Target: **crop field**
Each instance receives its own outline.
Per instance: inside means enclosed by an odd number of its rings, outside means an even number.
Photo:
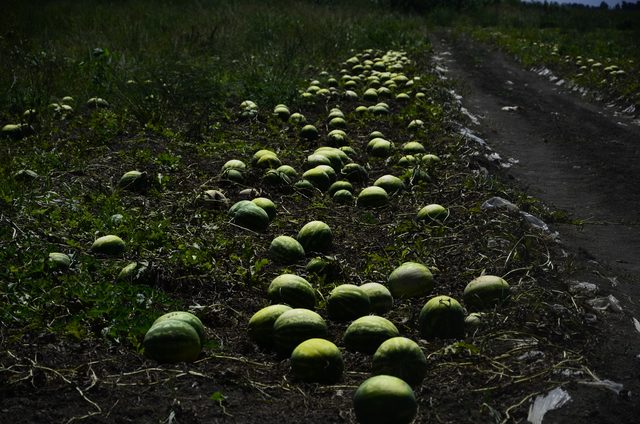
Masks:
[[[578,379],[596,380],[585,354],[600,334],[580,296],[564,290],[573,265],[550,232],[535,225],[535,216],[548,223],[567,218],[500,180],[498,167],[480,144],[463,134],[463,114],[448,82],[440,78],[431,59],[427,20],[416,14],[397,13],[369,2],[245,1],[157,1],[95,2],[12,2],[0,19],[0,127],[0,304],[0,418],[13,422],[138,422],[161,423],[240,422],[367,422],[368,404],[354,408],[354,392],[372,373],[372,352],[345,336],[352,321],[375,311],[398,335],[413,340],[424,357],[419,366],[402,371],[419,377],[412,384],[416,422],[523,422],[534,397]],[[296,335],[249,325],[254,314],[273,303],[314,310],[324,324],[319,336],[335,344],[343,367],[331,381],[313,381],[290,358]],[[158,317],[176,310],[194,314],[205,328],[183,325],[190,351],[175,359],[170,337],[154,345],[147,333]],[[359,288],[345,288],[367,300],[364,310],[339,304],[336,286],[379,283],[393,292],[393,304],[373,310],[373,300]],[[610,61],[619,65],[620,94],[637,103],[637,59],[623,49]],[[483,303],[465,293],[468,283],[482,276],[500,276],[508,287]],[[272,290],[274,279],[289,273],[302,278],[310,292]],[[407,262],[422,264],[420,278],[397,283],[393,272]],[[429,321],[424,305],[437,295],[446,312],[440,320]],[[302,229],[315,220],[325,224],[317,235]],[[439,215],[418,211],[437,203]]]

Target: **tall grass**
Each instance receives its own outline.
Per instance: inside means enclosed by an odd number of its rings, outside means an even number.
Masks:
[[[133,92],[123,87],[128,80],[161,82],[168,101],[173,107],[206,101],[221,102],[230,99],[250,98],[258,102],[271,103],[292,100],[302,81],[310,76],[312,68],[333,65],[351,49],[407,47],[425,42],[424,25],[420,18],[390,13],[365,1],[345,1],[323,2],[281,0],[265,2],[236,0],[227,1],[207,0],[164,1],[159,0],[103,1],[99,0],[42,2],[9,0],[0,19],[4,34],[0,41],[0,50],[6,58],[0,62],[1,117],[6,120],[30,107],[42,107],[62,96],[69,95],[82,99],[94,96],[114,97],[114,93]],[[95,48],[103,49],[105,53],[96,55]]]

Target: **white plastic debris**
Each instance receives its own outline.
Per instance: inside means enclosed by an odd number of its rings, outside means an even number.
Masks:
[[[514,112],[519,110],[520,109],[519,106],[505,106],[500,109],[503,111]]]
[[[587,302],[592,308],[599,311],[603,311],[610,310],[611,312],[620,313],[622,312],[622,308],[618,300],[612,295],[609,295],[605,297],[595,298],[588,301]]]
[[[533,227],[541,230],[545,232],[549,232],[549,228],[547,224],[545,222],[533,215],[523,211],[520,212],[520,213],[528,224]]]
[[[569,292],[573,294],[588,295],[594,295],[598,292],[598,287],[596,284],[588,282],[584,282],[572,280],[573,281],[568,281]]]
[[[540,395],[536,397],[534,401],[530,406],[527,421],[533,424],[542,424],[543,418],[546,413],[551,410],[558,409],[571,400],[569,393],[559,387],[552,390],[545,395]]]
[[[613,392],[617,395],[624,389],[624,385],[607,379],[601,380],[596,377],[594,381],[580,381],[581,384],[598,388],[602,388],[607,390],[611,390]]]
[[[466,128],[462,128],[458,131],[461,135],[469,140],[473,141],[484,147],[488,146],[487,145],[486,141],[479,137],[474,134],[470,129]]]
[[[467,108],[461,106],[460,111],[462,113],[469,118],[474,125],[480,125],[480,122],[476,115],[472,114]]]
[[[507,200],[503,198],[499,197],[492,197],[484,202],[481,206],[481,209],[485,210],[490,209],[505,209],[509,211],[514,211],[514,212],[519,210],[518,206]]]
[[[634,317],[633,316],[632,321],[637,332],[638,331],[640,334],[640,322]]]

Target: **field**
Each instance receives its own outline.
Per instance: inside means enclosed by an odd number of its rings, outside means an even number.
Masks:
[[[389,273],[407,260],[424,264],[434,273],[435,287],[425,296],[397,300],[385,317],[396,325],[400,334],[416,341],[426,356],[428,368],[424,382],[413,387],[419,407],[416,422],[523,422],[535,397],[578,380],[599,381],[591,369],[590,351],[604,334],[582,296],[565,290],[575,264],[565,255],[553,232],[531,225],[531,215],[549,224],[571,222],[564,212],[553,210],[502,180],[500,167],[476,141],[462,134],[464,118],[450,83],[436,69],[428,36],[435,19],[366,2],[246,1],[171,2],[157,1],[95,2],[9,2],[0,35],[1,125],[21,125],[4,132],[0,144],[0,294],[0,417],[13,422],[282,422],[356,422],[352,394],[371,373],[371,356],[346,349],[342,337],[349,323],[328,318],[326,306],[330,291],[339,284],[387,283]],[[346,369],[338,384],[304,383],[291,374],[289,357],[258,346],[247,336],[247,325],[253,314],[270,303],[266,291],[272,279],[286,272],[303,276],[314,286],[315,309],[328,323],[328,337],[341,349]],[[445,294],[461,301],[467,283],[484,274],[502,276],[512,287],[509,302],[485,311],[480,327],[468,327],[463,337],[424,339],[419,331],[418,314],[428,298]],[[164,364],[146,357],[142,340],[157,316],[175,310],[192,311],[205,325],[206,340],[195,363]],[[355,197],[383,175],[395,175],[403,184],[382,206],[364,207],[361,200],[335,201],[324,182],[297,184],[322,146],[342,147],[348,158],[332,164],[337,180],[350,179]],[[306,222],[325,221],[334,236],[332,245],[289,264],[278,263],[269,252],[270,242],[280,234],[295,237]],[[621,43],[612,60],[624,71],[605,92],[630,104],[638,104],[637,57]],[[276,215],[265,228],[247,228],[227,212],[236,201],[265,196],[276,204]],[[508,48],[522,49],[522,34],[498,36],[476,25],[463,31]],[[124,251],[111,256],[91,249],[96,238],[117,234],[126,244]],[[306,137],[301,124],[273,113],[278,103],[304,116],[319,134]],[[446,219],[417,220],[418,210],[434,202],[446,206]],[[346,141],[328,136],[337,124],[328,118],[335,108],[344,113]],[[434,160],[404,159],[410,141],[419,141]],[[561,33],[530,31],[527,40],[561,44]],[[299,177],[273,180],[268,170],[284,164],[295,168]],[[372,149],[369,142],[374,130],[394,144],[388,151]],[[143,173],[142,184],[123,186],[121,176],[134,169]],[[518,208],[488,207],[484,203],[495,196],[511,200]],[[254,153],[264,148],[274,152],[278,161],[256,163]],[[247,165],[237,176],[222,167],[233,158]],[[311,272],[306,263],[319,256],[326,262],[323,271]],[[52,251],[67,254],[71,263],[61,266],[50,260]],[[533,53],[524,64],[554,66]],[[218,189],[227,199],[213,202],[205,191]],[[342,168],[348,162],[361,165],[355,175]],[[132,263],[137,271],[124,277],[121,271]],[[376,87],[378,96],[365,98],[364,91]],[[559,47],[560,56],[581,54]]]

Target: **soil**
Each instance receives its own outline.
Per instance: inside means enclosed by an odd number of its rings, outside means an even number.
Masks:
[[[505,178],[512,180],[530,195],[540,199],[552,208],[565,211],[568,219],[552,223],[552,228],[558,232],[564,248],[574,258],[574,279],[598,284],[600,296],[613,295],[620,302],[622,313],[608,314],[603,323],[608,329],[609,336],[587,353],[593,371],[599,378],[619,383],[625,387],[618,394],[610,390],[577,384],[566,388],[573,401],[545,416],[545,423],[575,423],[590,422],[607,423],[636,422],[640,408],[640,334],[634,327],[633,318],[640,317],[640,166],[640,127],[629,118],[621,115],[601,104],[591,103],[577,95],[562,88],[533,72],[522,68],[514,59],[493,48],[447,34],[432,37],[436,58],[446,70],[445,77],[453,80],[466,108],[478,118],[478,124],[469,123],[471,129],[487,142],[505,161],[514,165],[504,171]]]

